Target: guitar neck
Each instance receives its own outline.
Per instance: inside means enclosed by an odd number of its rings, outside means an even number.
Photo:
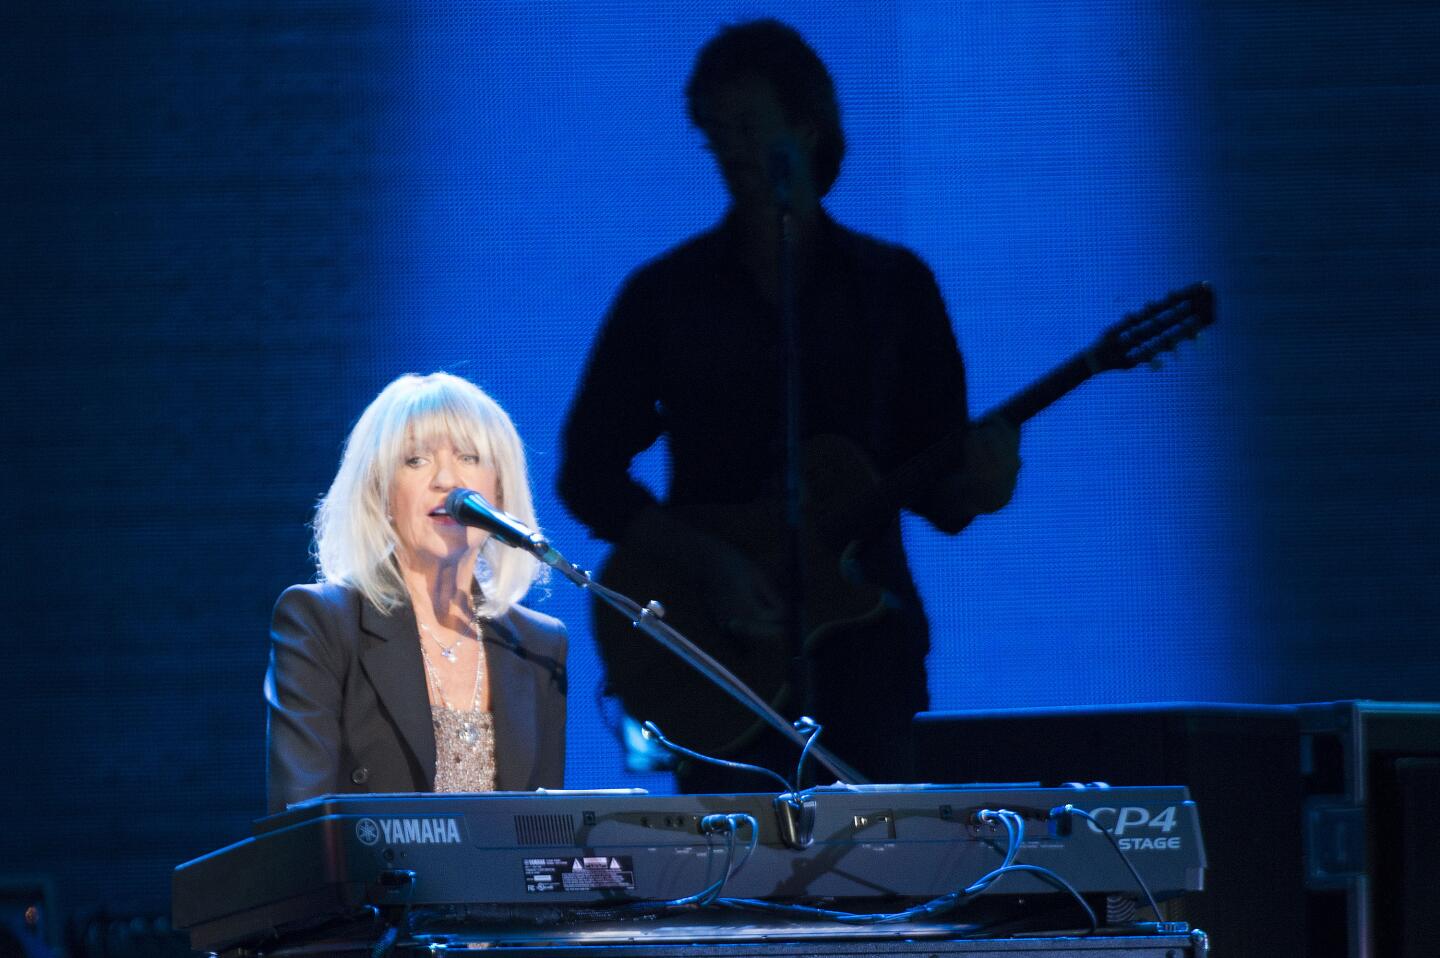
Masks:
[[[1101,369],[1093,360],[1088,350],[1077,354],[1013,396],[992,411],[991,415],[998,415],[1013,426],[1018,427],[1090,378]]]
[[[972,427],[967,424],[916,456],[877,483],[865,496],[849,504],[843,513],[826,517],[826,527],[837,526],[842,522],[849,528],[867,529],[889,517],[900,505],[960,463],[963,456],[963,435]],[[1076,354],[1016,394],[992,411],[1016,428],[1092,377],[1100,368],[1087,351]]]
[[[1176,347],[1183,340],[1191,338],[1215,320],[1215,296],[1213,288],[1203,281],[1171,292],[1110,326],[1090,347],[1065,361],[990,412],[1017,428],[1099,372],[1116,369],[1130,369]],[[858,530],[851,538],[859,538],[883,525],[895,510],[964,460],[964,438],[973,424],[966,423],[844,505],[832,505],[818,524],[828,541],[841,541],[838,537],[849,529]]]

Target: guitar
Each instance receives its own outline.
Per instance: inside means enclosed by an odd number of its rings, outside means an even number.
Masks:
[[[862,451],[846,438],[822,435],[805,441],[802,456],[802,590],[806,628],[801,656],[813,656],[826,641],[847,630],[880,626],[891,614],[882,589],[859,576],[854,559],[862,541],[889,525],[903,502],[961,464],[968,422],[884,477],[877,477]],[[593,617],[595,637],[606,674],[606,686],[633,718],[655,721],[671,739],[710,755],[732,755],[765,727],[729,697],[677,663],[669,652],[635,632],[628,622],[597,606]],[[790,651],[785,640],[761,641],[733,634],[703,601],[698,582],[684,569],[661,565],[648,557],[642,545],[621,542],[598,573],[601,583],[642,600],[653,596],[663,602],[667,621],[766,697],[782,713],[790,703]],[[1152,363],[1215,320],[1214,293],[1209,284],[1199,283],[1169,293],[1109,327],[1086,349],[1062,363],[992,411],[1016,428],[1098,373]],[[788,562],[787,539],[774,533],[784,526],[784,503],[778,502],[667,507],[683,521],[740,549],[775,582],[783,581]]]

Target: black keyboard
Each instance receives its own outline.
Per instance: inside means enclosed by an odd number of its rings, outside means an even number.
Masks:
[[[1113,835],[1157,901],[1202,888],[1205,861],[1196,809],[1182,786],[1044,788],[1024,785],[818,787],[794,802],[768,794],[662,796],[629,790],[445,795],[427,794],[323,796],[257,822],[254,836],[179,866],[173,876],[174,923],[191,932],[193,948],[209,951],[274,940],[293,929],[399,908],[452,907],[531,924],[638,902],[663,903],[711,890],[724,898],[893,909],[961,890],[1001,864],[1010,840],[1000,810],[1010,811],[1021,838],[1016,862],[1047,869],[1087,896],[1119,895],[1145,901],[1136,879],[1102,830],[1081,817],[1053,811],[1068,805],[1091,812]],[[1028,900],[1068,894],[1045,874],[1016,870],[976,894]],[[742,865],[717,891],[715,881],[734,865]]]

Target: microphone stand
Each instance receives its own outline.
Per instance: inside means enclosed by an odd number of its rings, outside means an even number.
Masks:
[[[796,259],[797,227],[793,203],[794,196],[795,156],[792,144],[772,144],[769,160],[772,194],[777,214],[776,277],[783,357],[784,459],[783,481],[786,588],[785,638],[788,645],[790,676],[805,710],[813,700],[813,676],[805,654],[805,592],[802,523],[802,381],[799,320],[796,299]]]
[[[659,643],[802,750],[808,744],[808,736],[796,728],[782,716],[761,696],[714,658],[663,620],[664,609],[658,602],[652,601],[642,607],[638,602],[592,579],[587,572],[574,566],[538,533],[531,533],[523,545],[501,538],[504,543],[526,549],[578,586],[591,592],[632,621],[635,627]],[[810,754],[842,783],[863,785],[867,781],[863,775],[816,742],[810,746]]]

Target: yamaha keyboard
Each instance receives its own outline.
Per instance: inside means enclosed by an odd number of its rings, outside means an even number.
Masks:
[[[556,938],[555,925],[574,927],[646,903],[663,904],[694,896],[723,878],[723,897],[773,903],[823,903],[832,908],[887,910],[957,892],[1001,865],[1010,841],[1003,822],[983,811],[1011,810],[1021,824],[1016,862],[1048,870],[1086,897],[1120,896],[1143,902],[1144,896],[1121,851],[1158,901],[1203,888],[1205,861],[1196,809],[1184,787],[884,786],[834,786],[812,789],[788,801],[772,794],[656,795],[631,790],[519,793],[322,796],[256,822],[254,836],[177,867],[173,877],[174,925],[189,930],[195,950],[216,951],[275,943],[295,931],[396,911],[433,909],[502,927],[524,926],[538,938]],[[999,877],[974,896],[1009,909],[1064,905],[1071,895],[1040,871],[1016,871]],[[1067,805],[1088,811],[1116,840],[1090,821],[1062,811]],[[721,936],[738,921],[724,917],[709,921]]]

